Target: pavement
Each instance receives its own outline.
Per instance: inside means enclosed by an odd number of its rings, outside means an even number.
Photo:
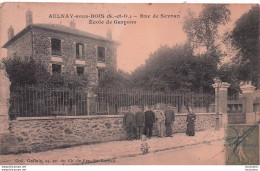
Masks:
[[[93,163],[90,165],[147,165],[225,165],[225,146],[223,146],[224,142],[222,141],[216,141],[209,143],[189,146],[177,149],[162,151],[154,153],[150,153],[146,155],[139,155],[134,157],[120,158],[117,159],[112,162],[109,163],[105,162]]]
[[[107,142],[96,144],[76,146],[68,148],[51,150],[50,151],[33,153],[16,154],[4,155],[0,155],[0,165],[80,165],[91,164],[95,163],[106,162],[107,164],[112,163],[116,160],[128,157],[133,157],[143,155],[140,149],[141,144],[141,140],[134,140],[130,141],[117,141]],[[201,131],[196,132],[195,136],[188,136],[184,133],[177,133],[173,134],[173,137],[167,137],[161,138],[153,137],[147,140],[148,145],[150,146],[149,153],[154,153],[162,151],[177,149],[201,144],[205,144],[210,143],[216,141],[224,141],[224,130],[223,128],[219,130],[212,129]]]

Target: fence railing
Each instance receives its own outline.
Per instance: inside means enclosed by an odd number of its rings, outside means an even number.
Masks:
[[[133,106],[139,106],[143,107],[147,105],[164,104],[168,104],[172,106],[177,108],[178,112],[181,112],[182,108],[188,103],[192,105],[193,107],[197,108],[202,107],[206,108],[207,113],[209,110],[210,104],[214,102],[214,96],[209,94],[182,93],[162,92],[158,92],[156,93],[152,92],[148,92],[137,90],[99,90],[96,92],[97,98],[96,96],[97,106],[97,111],[101,111],[101,113],[107,112],[110,113],[114,113],[118,114],[118,111],[123,108]]]
[[[12,88],[10,102],[10,111],[9,109],[10,116],[27,117],[50,116],[55,116],[59,115],[64,116],[91,115],[100,114],[104,115],[111,114],[119,114],[119,110],[125,109],[131,106],[138,106],[143,107],[147,105],[167,104],[177,108],[179,113],[185,105],[189,103],[195,108],[205,108],[205,111],[209,112],[210,104],[214,102],[214,96],[209,94],[181,93],[173,93],[171,92],[167,93],[157,92],[159,93],[141,91],[139,90],[97,90],[95,93],[95,98],[92,97],[88,99],[88,92],[81,90],[76,90],[39,87],[16,87]],[[94,106],[88,106],[88,100],[94,100],[95,106],[95,111],[90,111],[88,110]]]
[[[11,90],[10,107],[9,112],[11,116],[14,115],[22,117],[52,116],[61,115],[67,116],[70,115],[87,115],[87,94],[83,92],[75,90],[64,89],[60,89],[41,87],[16,87]]]

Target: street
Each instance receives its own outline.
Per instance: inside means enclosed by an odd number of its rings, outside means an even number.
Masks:
[[[127,164],[171,164],[224,164],[224,155],[222,151],[224,147],[224,129],[219,130],[211,129],[210,130],[198,131],[194,137],[189,137],[182,133],[177,133],[172,137],[157,138],[155,137],[147,140],[150,147],[150,153],[146,155],[141,154],[140,146],[141,140],[125,141],[113,141],[101,143],[77,146],[52,150],[43,152],[31,153],[0,155],[0,163],[6,165],[16,164],[23,165],[71,165],[100,164],[100,165]]]
[[[95,165],[101,165],[103,164],[108,165],[106,164],[113,165],[224,165],[225,163],[225,158],[224,147],[223,142],[219,141],[216,141],[211,143],[205,144],[196,145],[179,149],[163,151],[154,153],[150,153],[146,155],[142,155],[134,157],[132,157],[117,159],[111,163],[95,163]]]

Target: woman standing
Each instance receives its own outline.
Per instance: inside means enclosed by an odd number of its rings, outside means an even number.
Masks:
[[[190,136],[194,136],[195,134],[195,123],[196,117],[195,112],[194,114],[190,105],[187,105],[187,109],[188,111],[186,123],[187,124],[186,135]]]

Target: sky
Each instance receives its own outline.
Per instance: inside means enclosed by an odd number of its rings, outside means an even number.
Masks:
[[[176,44],[185,42],[187,38],[182,29],[183,21],[188,9],[198,14],[202,8],[202,4],[189,4],[185,3],[181,4],[169,4],[165,3],[161,4],[156,3],[136,4],[101,4],[61,3],[6,3],[2,5],[0,19],[1,24],[0,31],[0,46],[7,42],[7,29],[12,25],[16,34],[25,28],[25,13],[29,8],[33,13],[33,23],[61,24],[67,26],[72,19],[68,18],[50,18],[50,15],[57,14],[68,14],[89,16],[93,15],[104,15],[104,18],[73,18],[77,29],[102,36],[106,37],[107,32],[109,29],[112,31],[113,39],[121,44],[117,47],[117,63],[118,69],[121,69],[127,72],[131,72],[137,67],[145,63],[145,61],[149,56],[152,53],[162,45],[167,45],[172,46]],[[251,8],[251,4],[233,4],[229,6],[231,13],[231,20],[229,24],[220,28],[220,32],[223,32],[232,29],[236,20]],[[132,21],[136,24],[116,24],[114,20],[123,21]],[[88,20],[93,20],[99,22],[103,20],[104,24],[90,24]],[[6,50],[1,47],[1,58],[6,57]],[[109,14],[116,16],[121,15],[121,18],[106,18]],[[106,24],[107,19],[108,20],[112,21],[112,24]],[[170,15],[169,18],[161,17],[162,13],[163,16]],[[153,18],[154,15],[158,15],[159,18]],[[179,15],[179,18],[174,18],[174,15]],[[125,13],[128,18],[124,18]],[[146,16],[150,14],[150,18]]]

